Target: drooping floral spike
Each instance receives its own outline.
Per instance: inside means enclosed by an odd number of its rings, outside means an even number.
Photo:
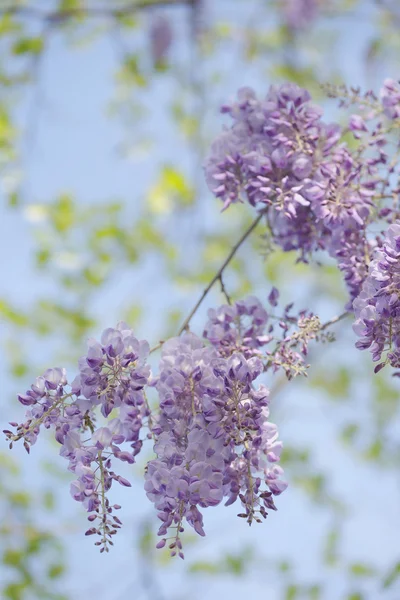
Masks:
[[[281,0],[278,5],[282,10],[284,18],[287,26],[293,31],[301,30],[309,27],[316,18],[318,14],[319,6],[321,4],[321,0]]]
[[[228,505],[239,499],[245,509],[242,515],[250,522],[267,516],[267,509],[276,509],[271,496],[281,493],[287,486],[282,480],[282,469],[277,466],[281,447],[276,427],[268,421],[268,390],[262,386],[255,389],[252,384],[263,371],[261,359],[254,357],[247,359],[234,348],[238,340],[222,334],[221,341],[225,338],[222,355],[193,334],[171,339],[164,345],[157,387],[160,397],[160,415],[153,430],[158,437],[154,447],[157,458],[148,463],[145,486],[148,497],[155,505],[162,523],[158,535],[163,536],[162,547],[168,542],[172,555],[178,554],[183,558],[181,537],[186,519],[199,535],[204,535],[202,508],[218,505],[225,498]],[[253,306],[253,313],[257,312],[261,324],[267,318],[257,299],[250,299],[244,306]],[[227,352],[229,342],[233,342],[231,353]],[[215,314],[223,315],[224,311],[220,308]]]
[[[132,330],[122,321],[116,328],[104,330],[100,343],[89,339],[87,354],[79,360],[79,374],[68,388],[65,370],[57,368],[48,370],[38,378],[27,393],[19,396],[20,402],[29,407],[25,422],[20,425],[13,423],[17,431],[4,431],[11,444],[23,438],[25,448],[29,451],[30,445],[34,444],[42,426],[53,430],[56,441],[61,445],[60,454],[69,461],[68,469],[76,475],[77,479],[71,483],[71,496],[82,504],[90,514],[88,518],[92,526],[85,534],[96,534],[100,537],[96,543],[103,552],[113,544],[112,537],[120,527],[121,521],[111,513],[118,507],[110,504],[107,494],[114,480],[124,486],[131,486],[130,482],[110,469],[114,459],[130,464],[134,463],[143,443],[141,435],[142,428],[150,413],[143,391],[150,374],[149,367],[145,364],[149,349],[147,342],[136,340]],[[120,448],[125,442],[129,447]]]
[[[380,94],[382,104],[386,116],[391,119],[396,119],[400,117],[400,83],[397,81],[389,78],[385,80],[382,88]]]
[[[382,361],[375,368],[376,373],[388,363],[396,369],[400,368],[400,229],[400,221],[388,227],[382,247],[375,251],[374,258],[369,267],[368,275],[363,285],[360,295],[354,302],[354,308],[356,320],[353,329],[360,339],[355,345],[360,349],[370,349],[373,361]]]
[[[259,99],[253,90],[246,88],[239,90],[237,102],[222,107],[222,112],[229,114],[232,122],[213,143],[205,164],[206,179],[210,189],[223,203],[224,210],[236,202],[247,202],[264,214],[271,241],[286,251],[297,250],[301,260],[308,262],[316,251],[326,250],[336,261],[350,293],[349,306],[358,295],[367,272],[367,267],[375,242],[368,232],[369,225],[377,218],[376,207],[380,209],[379,216],[390,222],[394,217],[392,209],[384,204],[386,197],[385,191],[393,177],[394,166],[390,164],[385,150],[387,133],[393,125],[384,126],[384,113],[391,119],[396,119],[400,109],[400,85],[390,80],[386,80],[381,95],[381,105],[372,92],[362,97],[343,89],[346,98],[344,104],[358,103],[361,114],[352,114],[348,128],[361,143],[352,151],[342,139],[346,131],[336,124],[327,124],[322,119],[322,110],[312,102],[309,92],[291,83],[271,87],[265,99]]]

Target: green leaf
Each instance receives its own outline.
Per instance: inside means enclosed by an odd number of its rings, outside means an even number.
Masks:
[[[340,436],[342,441],[347,445],[349,445],[353,443],[359,431],[359,425],[356,423],[348,423],[342,430]]]
[[[388,572],[385,577],[383,581],[383,588],[386,589],[393,585],[397,580],[400,576],[400,561],[396,562],[393,566]]]
[[[0,315],[3,319],[7,320],[14,325],[21,327],[27,326],[28,322],[28,318],[24,315],[14,310],[11,305],[4,300],[0,300]]]
[[[140,552],[142,556],[146,556],[150,555],[155,545],[153,531],[150,523],[145,523],[142,531],[138,541],[138,545]]]
[[[281,561],[278,565],[278,568],[280,572],[285,573],[289,572],[292,568],[292,566],[290,562],[286,560],[283,560],[285,561]]]
[[[194,192],[188,183],[183,173],[169,165],[165,165],[161,172],[159,178],[149,191],[148,206],[153,213],[160,214],[165,214],[171,212],[176,206],[183,207],[191,205],[194,199]]]
[[[46,509],[50,511],[54,509],[55,505],[55,498],[53,492],[49,491],[44,492],[43,497],[43,504]]]
[[[11,372],[14,377],[22,377],[26,375],[29,369],[27,364],[20,362],[16,362],[11,365]]]
[[[64,573],[65,569],[64,565],[60,563],[56,563],[58,564],[53,564],[49,566],[48,571],[48,577],[51,579],[55,579],[59,577]]]
[[[217,564],[205,561],[199,561],[192,563],[189,567],[189,572],[194,573],[205,573],[210,575],[219,574],[220,570]]]
[[[338,554],[339,532],[337,528],[331,529],[326,538],[324,553],[324,559],[326,564],[330,566],[334,566],[338,561]]]
[[[231,555],[227,555],[225,559],[225,569],[226,571],[235,575],[241,575],[244,573],[246,565],[246,560],[245,556],[239,555],[235,556]]]
[[[308,591],[309,596],[309,600],[320,600],[322,590],[320,585],[315,584],[311,586]]]
[[[14,20],[12,15],[7,14],[3,14],[0,18],[0,36],[4,36],[10,34],[21,31],[21,24]]]
[[[312,387],[324,390],[331,398],[338,399],[347,399],[349,391],[351,380],[350,374],[348,369],[342,366],[341,366],[327,373],[321,371],[310,378],[309,383]]]
[[[26,588],[26,582],[20,582],[18,583],[13,583],[9,584],[5,587],[3,591],[4,597],[10,600],[23,600],[24,595],[24,591]]]
[[[285,597],[284,595],[285,600],[296,600],[294,599],[298,597],[300,591],[297,585],[291,584],[289,584],[286,588],[285,593]]]
[[[118,73],[117,78],[122,84],[133,85],[143,88],[147,86],[147,80],[140,68],[139,58],[137,54],[130,54],[125,57],[122,67],[121,71]]]
[[[58,10],[61,12],[65,11],[78,10],[82,8],[82,2],[79,0],[61,0],[59,4]]]
[[[311,88],[316,87],[316,80],[314,70],[310,67],[301,68],[297,68],[288,64],[275,65],[272,70],[275,77],[284,80],[288,80],[308,89]]]
[[[359,577],[369,577],[375,575],[376,571],[377,570],[368,565],[361,563],[354,563],[350,565],[349,566],[349,570],[350,574]]]
[[[12,567],[19,567],[21,565],[24,555],[23,551],[19,550],[10,549],[6,549],[3,554],[2,561],[4,565]]]
[[[55,228],[59,233],[64,233],[74,225],[75,219],[75,211],[73,198],[67,194],[62,194],[51,207],[50,212],[50,217]]]
[[[31,503],[31,497],[28,492],[17,491],[19,492],[14,492],[10,494],[10,501],[15,505],[19,507],[27,508]]]
[[[44,40],[40,37],[22,37],[13,44],[12,48],[12,52],[16,55],[30,54],[34,54],[38,55],[43,51],[44,45]]]
[[[380,438],[376,438],[369,446],[364,453],[364,458],[367,460],[374,461],[378,461],[382,456],[383,448],[383,444],[381,439]]]

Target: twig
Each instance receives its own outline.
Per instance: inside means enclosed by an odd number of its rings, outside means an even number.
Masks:
[[[289,380],[286,376],[282,375],[277,380],[274,385],[270,390],[269,398],[275,397],[286,384]],[[320,326],[320,331],[324,330],[331,325],[335,324],[351,314],[351,313],[347,311],[332,318]]]
[[[218,271],[204,290],[201,296],[183,323],[177,334],[180,335],[187,329],[192,318],[195,314],[205,298],[211,289],[217,281],[221,281],[222,275],[224,271],[240,247],[257,226],[264,215],[262,211],[233,247],[229,254]]]
[[[219,279],[221,287],[221,291],[224,295],[226,299],[228,304],[231,305],[232,303],[232,302],[231,298],[225,286],[223,281],[222,274],[220,274]]]
[[[220,281],[222,290],[229,304],[231,301],[230,296],[228,295],[223,283],[222,276],[224,271],[240,247],[258,225],[265,213],[263,210],[235,244],[227,257],[217,272],[204,290],[201,296],[189,314],[184,321],[177,334],[181,335],[188,327],[191,320],[207,295],[216,282]],[[163,340],[158,343],[158,344],[151,348],[150,353],[154,352],[164,344]]]
[[[320,331],[324,330],[330,326],[342,320],[351,314],[348,310],[345,312],[332,318],[320,326]]]

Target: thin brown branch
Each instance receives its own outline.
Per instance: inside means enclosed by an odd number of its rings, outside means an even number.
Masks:
[[[351,314],[349,311],[345,312],[332,318],[320,326],[320,331],[322,331],[326,329],[331,325],[335,324],[340,321],[342,320]]]
[[[232,303],[231,297],[230,296],[225,286],[222,276],[222,274],[220,274],[219,279],[221,288],[221,292],[222,292],[226,299],[228,304],[231,305]]]
[[[201,296],[189,314],[184,321],[177,334],[180,335],[186,330],[187,330],[190,322],[205,298],[211,289],[218,280],[221,284],[221,288],[229,303],[230,297],[227,293],[223,282],[222,275],[236,253],[241,246],[257,226],[261,220],[265,213],[261,212],[239,239],[233,247],[225,260],[217,272],[204,290]],[[162,347],[164,340],[161,340],[158,344],[151,348],[150,353],[151,353]]]
[[[265,213],[261,212],[258,216],[244,233],[235,245],[234,245],[229,254],[217,272],[204,290],[201,296],[182,325],[178,333],[179,336],[187,329],[192,318],[195,314],[205,298],[211,289],[217,281],[221,281],[222,275],[224,271],[240,247],[258,225]]]

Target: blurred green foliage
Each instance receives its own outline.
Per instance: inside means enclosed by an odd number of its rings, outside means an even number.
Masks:
[[[282,17],[282,2],[237,0],[237,12],[230,9],[214,17],[204,15],[204,26],[193,36],[194,2],[178,9],[186,25],[185,32],[175,31],[178,47],[168,59],[155,66],[150,58],[148,36],[149,6],[162,3],[149,0],[143,10],[136,10],[134,2],[102,3],[105,19],[98,19],[83,0],[55,0],[49,3],[35,2],[0,3],[0,175],[3,187],[4,208],[30,224],[34,248],[31,270],[51,282],[57,293],[41,295],[30,303],[15,303],[5,291],[0,298],[0,319],[8,329],[3,344],[10,375],[29,381],[38,366],[26,351],[25,336],[47,337],[68,362],[80,354],[85,338],[96,329],[97,321],[92,307],[121,273],[139,273],[150,257],[156,263],[172,304],[166,304],[160,339],[175,333],[187,308],[212,276],[251,219],[243,209],[220,217],[217,209],[202,209],[213,204],[197,178],[206,143],[219,125],[207,113],[217,114],[216,98],[226,98],[232,75],[228,56],[238,72],[254,69],[262,87],[274,80],[288,79],[308,88],[321,99],[320,81],[340,81],[342,55],[336,50],[341,41],[341,26],[331,27],[336,19],[358,19],[366,3],[346,0],[327,4],[328,17],[302,33],[290,30]],[[89,203],[64,190],[40,203],[24,189],[24,174],[30,157],[24,150],[33,141],[25,139],[32,123],[22,125],[15,108],[40,86],[40,66],[49,51],[52,35],[61,35],[67,52],[82,52],[89,45],[105,38],[112,43],[116,57],[109,114],[123,124],[125,155],[153,147],[155,139],[141,128],[155,117],[148,94],[165,88],[164,119],[182,146],[174,153],[167,142],[158,159],[151,182],[139,195],[133,190],[130,198],[94,199]],[[317,394],[327,411],[353,410],[338,421],[337,436],[345,450],[376,469],[399,469],[399,446],[390,427],[400,415],[398,386],[383,373],[371,378],[369,364],[361,363],[356,369],[338,354],[327,370],[323,357],[318,359],[307,382],[310,396]],[[59,600],[65,597],[54,590],[68,570],[58,536],[41,524],[36,497],[23,489],[23,477],[8,454],[0,454],[0,553],[5,575],[0,582],[2,597],[12,600],[43,598]],[[315,463],[319,449],[310,441],[309,447],[287,444],[282,458],[290,480],[312,504],[326,511],[330,521],[320,559],[321,565],[338,572],[347,585],[346,600],[372,598],[359,590],[358,580],[377,580],[382,591],[396,589],[400,576],[400,562],[395,562],[384,570],[363,561],[342,559],[342,535],[347,514],[344,500],[331,488],[330,475]],[[269,285],[296,287],[310,304],[318,295],[339,309],[344,301],[344,288],[334,267],[328,264],[313,268],[297,263],[293,253],[272,252],[261,226],[253,239],[231,263],[230,290],[234,299]],[[399,29],[389,9],[382,6],[370,16],[375,28],[365,53],[366,70],[398,67]],[[256,558],[250,547],[239,553],[230,552],[212,562],[207,558],[188,563],[189,576],[243,576],[259,562],[263,570],[269,562]],[[327,587],[320,576],[315,583],[297,582],[291,560],[282,556],[269,569],[282,580],[282,599],[324,599]],[[143,291],[126,299],[124,317],[132,324],[151,318]],[[154,538],[150,524],[137,538],[139,550],[146,560],[153,561]],[[363,406],[354,406],[354,379],[368,382]],[[49,512],[57,510],[53,494],[45,490],[39,504]],[[43,465],[47,477],[60,476],[52,463]],[[196,176],[182,162],[182,154],[192,157]],[[162,569],[171,565],[166,552],[158,554]],[[29,118],[36,120],[38,107],[34,105]],[[185,248],[188,238],[192,244],[190,254]],[[153,281],[145,290],[154,293]],[[218,290],[213,298],[221,300]]]

